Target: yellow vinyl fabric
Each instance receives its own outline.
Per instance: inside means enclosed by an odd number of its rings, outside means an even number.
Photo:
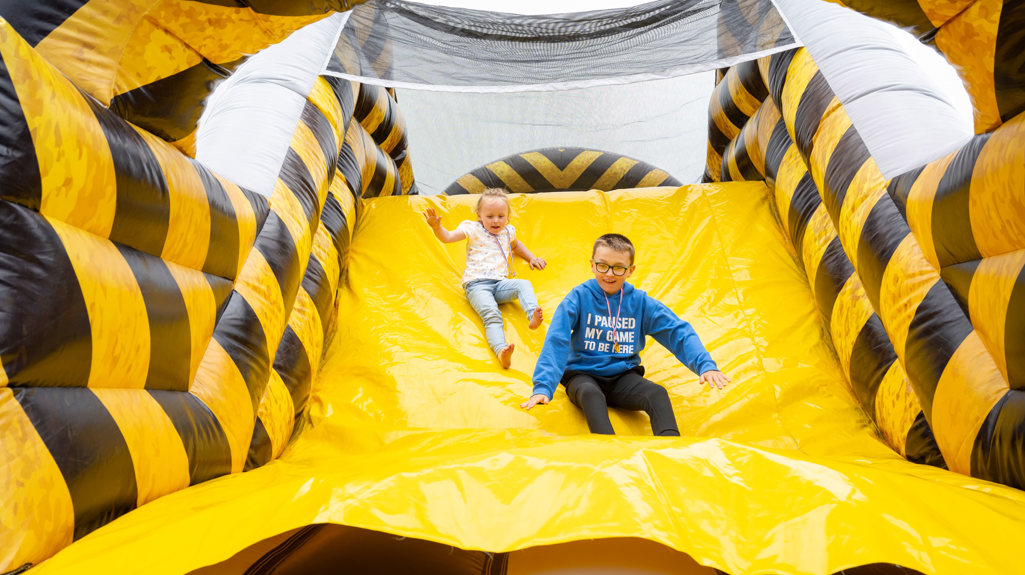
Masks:
[[[892,447],[912,461],[935,464],[1022,489],[1025,483],[1022,473],[1022,390],[1025,385],[1025,289],[1023,237],[1025,205],[1018,196],[1025,174],[1020,165],[1023,115],[1014,116],[990,133],[978,135],[949,155],[884,181],[854,126],[807,52],[801,49],[760,59],[763,85],[775,87],[758,111],[724,148],[722,156],[709,153],[710,170],[724,180],[764,180],[775,192],[781,222],[801,255],[821,309],[830,319],[832,341],[852,386]],[[710,140],[717,138],[715,117],[709,115]]]
[[[908,462],[884,444],[848,387],[808,281],[772,210],[773,193],[761,183],[730,183],[618,191],[514,195],[512,220],[521,241],[549,262],[545,271],[531,271],[517,260],[518,277],[530,280],[549,318],[570,288],[591,277],[587,263],[594,237],[613,230],[633,238],[638,252],[632,282],[690,321],[732,384],[722,391],[705,388],[665,350],[652,341],[642,354],[648,377],[669,389],[682,438],[652,437],[644,414],[614,411],[615,437],[590,435],[582,415],[559,388],[551,404],[526,412],[517,407],[531,391],[531,373],[548,325],[532,332],[516,304],[503,305],[507,336],[517,347],[510,370],[500,370],[460,286],[464,245],[436,241],[419,212],[433,206],[449,229],[471,216],[474,197],[392,196],[366,200],[353,233],[348,271],[337,292],[338,324],[311,393],[309,427],[278,459],[250,472],[222,477],[164,496],[92,532],[33,569],[33,573],[136,572],[178,574],[222,561],[256,541],[308,524],[337,523],[439,542],[462,548],[501,552],[579,540],[624,537],[648,539],[687,553],[699,563],[731,573],[823,574],[870,563],[894,563],[926,573],[1008,574],[1020,568],[1013,550],[1025,528],[1025,492],[968,476]]]

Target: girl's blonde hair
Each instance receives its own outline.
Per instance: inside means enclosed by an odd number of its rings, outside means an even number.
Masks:
[[[512,211],[507,191],[501,188],[489,188],[482,191],[474,209],[475,214],[479,215],[481,207],[485,201],[492,199],[500,199],[505,203],[510,214],[510,217]]]

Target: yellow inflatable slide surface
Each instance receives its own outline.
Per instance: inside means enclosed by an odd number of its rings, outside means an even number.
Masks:
[[[569,289],[591,276],[588,262],[593,239],[608,230],[627,234],[638,248],[633,283],[690,321],[732,384],[722,391],[709,388],[652,340],[641,355],[649,378],[668,387],[683,437],[653,437],[644,414],[613,412],[614,437],[588,434],[583,416],[559,388],[551,404],[526,412],[518,406],[531,392],[531,373],[548,324],[532,332],[516,303],[503,306],[508,338],[517,345],[511,369],[499,368],[460,286],[464,245],[437,243],[420,214],[428,206],[438,210],[448,228],[472,217],[473,196],[433,197],[392,196],[366,200],[353,234],[348,271],[337,292],[338,326],[312,391],[309,428],[278,459],[249,472],[221,477],[159,498],[86,535],[31,571],[39,574],[109,572],[184,573],[221,562],[253,543],[309,524],[335,523],[496,553],[601,538],[635,538],[634,553],[653,541],[690,555],[697,563],[732,573],[833,573],[862,564],[891,563],[927,573],[1009,574],[1021,570],[1014,550],[1025,530],[1025,495],[1019,490],[908,461],[887,447],[847,386],[803,270],[774,215],[771,192],[761,183],[731,183],[602,192],[572,192],[513,196],[513,221],[521,240],[550,263],[544,271],[531,271],[517,260],[518,277],[530,279],[549,318]]]

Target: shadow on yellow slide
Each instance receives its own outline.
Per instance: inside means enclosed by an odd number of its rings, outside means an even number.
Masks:
[[[219,478],[158,499],[89,534],[32,571],[40,573],[133,572],[179,574],[221,562],[254,543],[311,524],[334,523],[436,542],[464,549],[503,552],[590,539],[629,538],[658,542],[728,573],[832,573],[855,566],[889,562],[928,573],[1009,574],[1021,569],[1017,554],[1025,513],[1022,491],[904,460],[884,444],[846,385],[806,279],[773,214],[769,191],[759,182],[609,192],[572,192],[513,197],[513,221],[520,239],[549,262],[546,271],[531,271],[519,260],[516,273],[532,282],[549,319],[565,293],[590,276],[588,261],[593,238],[610,230],[628,235],[639,249],[633,282],[690,321],[733,384],[721,391],[698,386],[696,377],[653,341],[641,356],[649,377],[670,390],[682,438],[653,438],[644,414],[614,412],[615,437],[589,435],[582,415],[559,388],[551,404],[526,412],[517,407],[531,393],[530,377],[547,325],[531,332],[516,303],[503,306],[507,335],[518,347],[510,370],[499,369],[460,287],[464,245],[437,243],[419,212],[436,207],[449,230],[472,216],[473,197],[388,197],[367,201],[353,236],[348,274],[338,294],[339,325],[313,388],[309,427],[278,461],[246,473]]]

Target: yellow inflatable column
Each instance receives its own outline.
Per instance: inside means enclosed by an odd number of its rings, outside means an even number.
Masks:
[[[358,96],[354,111],[355,117],[375,142],[394,162],[399,173],[400,194],[415,194],[416,190],[413,176],[412,167],[405,130],[405,123],[401,111],[391,91],[379,86],[360,84]]]
[[[995,359],[916,240],[886,188],[886,184],[854,127],[805,51],[798,51],[788,67],[781,100],[783,117],[793,139],[807,163],[845,250],[858,272],[870,302],[879,315],[919,397],[945,459],[952,470],[970,474],[973,439],[995,405],[1008,389],[1008,383],[999,370]],[[1011,485],[1025,485],[1025,477],[1012,480]]]
[[[750,60],[729,68],[714,89],[709,101],[708,124],[709,131],[706,170],[703,180],[707,182],[724,181],[723,172],[731,167],[724,157],[728,145],[735,140],[749,120],[758,110],[768,94],[756,60]],[[759,179],[749,172],[746,177],[732,179],[752,181]],[[735,159],[733,169],[737,169]]]
[[[228,440],[220,413],[188,392],[220,309],[267,213],[267,201],[224,181],[159,139],[127,123],[89,98],[46,62],[4,22],[0,21],[3,102],[4,148],[18,151],[0,167],[1,244],[10,257],[2,258],[4,321],[0,321],[0,357],[5,379],[3,451],[21,463],[4,470],[0,506],[0,569],[39,561],[66,544],[139,505],[185,486],[228,472]],[[228,385],[218,379],[211,384],[211,395],[221,395]]]
[[[257,410],[257,417],[246,461],[246,469],[261,465],[279,456],[296,429],[295,418],[303,412],[310,380],[319,364],[323,347],[323,325],[330,320],[330,308],[326,304],[337,285],[343,263],[332,236],[341,233],[344,227],[336,225],[351,217],[338,211],[338,202],[328,205],[328,194],[342,140],[342,131],[350,119],[344,113],[339,102],[323,79],[318,79],[301,114],[279,176],[279,182],[296,191],[295,196],[302,205],[295,224],[289,227],[292,238],[302,238],[297,245],[297,261],[288,266],[300,269],[302,281],[294,286],[282,286],[283,310],[287,321],[278,340],[271,340],[273,362]],[[322,226],[326,209],[332,225]]]
[[[981,425],[962,429],[971,450],[971,474],[1025,488],[1023,429],[1025,418],[1025,199],[1020,191],[1025,187],[1025,115],[1018,115],[989,134],[979,135],[958,151],[891,181],[888,189],[933,269],[937,269],[957,301],[958,309],[967,314],[986,352],[992,357],[1000,377],[1008,382],[1010,389],[998,394],[994,404],[973,399],[974,394],[962,398],[964,406],[983,414],[986,405],[991,405]]]
[[[805,162],[790,136],[775,103],[769,96],[726,148],[722,160],[721,176],[724,181],[765,180],[773,190],[780,220],[804,267],[820,308],[827,319],[832,340],[851,390],[894,450],[913,461],[941,466],[945,465],[918,399],[909,385],[903,368],[878,317],[867,298],[859,278],[844,251]],[[752,80],[762,81],[761,74],[769,75],[769,68],[784,69],[793,56],[792,52],[764,58],[757,62],[758,73]],[[776,81],[774,95],[779,99],[783,85]]]

